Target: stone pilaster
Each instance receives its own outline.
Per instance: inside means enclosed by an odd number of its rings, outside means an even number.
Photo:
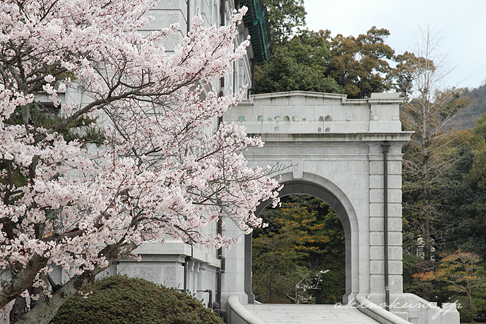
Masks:
[[[384,177],[383,150],[380,142],[370,144],[369,162],[370,166],[370,241],[370,292],[369,299],[375,303],[380,304],[385,302],[385,285],[384,236]],[[402,244],[401,195],[401,144],[392,142],[387,156],[388,164],[388,260],[389,286],[391,299],[403,293],[402,274]]]

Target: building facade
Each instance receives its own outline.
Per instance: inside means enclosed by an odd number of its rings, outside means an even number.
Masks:
[[[401,204],[401,147],[412,135],[401,131],[399,116],[400,98],[392,94],[373,94],[370,99],[348,100],[345,95],[296,92],[250,96],[255,63],[264,61],[270,53],[270,42],[266,11],[260,0],[161,0],[148,14],[155,18],[141,32],[147,32],[178,23],[179,29],[169,37],[164,45],[168,52],[182,42],[191,27],[191,17],[199,14],[207,25],[224,26],[235,10],[244,5],[249,8],[235,42],[236,46],[251,36],[251,43],[246,56],[233,63],[233,72],[204,86],[203,94],[213,91],[221,95],[237,92],[245,87],[246,99],[236,108],[226,113],[222,119],[246,126],[249,133],[263,137],[268,145],[262,149],[252,149],[244,154],[253,166],[263,166],[281,163],[291,166],[280,174],[287,186],[282,193],[312,195],[326,201],[338,213],[346,233],[346,292],[343,302],[352,302],[361,299],[379,304],[398,299],[402,304],[427,305],[419,310],[402,308],[394,310],[395,315],[418,324],[435,322],[422,319],[433,316],[437,310],[410,294],[403,294],[402,271]],[[190,245],[167,236],[163,241],[146,242],[136,250],[142,261],[122,260],[107,270],[105,275],[124,274],[187,291],[210,307],[226,309],[229,296],[238,296],[241,304],[254,303],[251,287],[251,239],[230,222],[207,225],[202,231],[229,237],[239,237],[242,241],[229,249],[210,249],[197,245]],[[89,99],[75,89],[68,89],[64,96],[65,101],[73,100],[81,104]],[[207,132],[213,132],[220,122],[216,119]],[[456,323],[456,313],[451,314],[447,323]],[[64,282],[63,273],[59,271],[57,281]],[[386,214],[387,226],[382,222]]]
[[[135,251],[142,257],[142,261],[129,260],[121,261],[107,271],[107,274],[125,274],[129,276],[143,278],[166,286],[188,291],[211,307],[214,301],[224,309],[228,296],[236,293],[244,299],[246,298],[241,262],[244,261],[243,242],[229,250],[223,249],[215,250],[196,245],[189,245],[180,240],[167,237],[164,243],[156,242],[145,243]],[[221,95],[240,91],[244,86],[247,98],[252,85],[253,68],[256,62],[263,62],[270,53],[270,42],[266,11],[261,1],[211,0],[162,0],[148,12],[154,19],[141,32],[146,32],[177,24],[180,28],[163,43],[168,53],[182,41],[191,27],[191,18],[199,14],[207,26],[213,25],[217,27],[224,26],[234,11],[244,5],[249,9],[243,23],[239,27],[239,35],[236,40],[236,46],[251,36],[251,44],[248,48],[246,56],[233,63],[233,71],[223,78],[214,80],[210,85],[205,86],[205,93],[212,90]],[[215,234],[221,232],[226,236],[238,236],[244,238],[243,233],[231,224],[223,226],[219,224],[210,224],[202,230]],[[215,121],[212,127],[217,127],[219,121]],[[209,133],[215,129],[208,129]]]

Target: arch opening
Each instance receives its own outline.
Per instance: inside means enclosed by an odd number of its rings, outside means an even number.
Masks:
[[[334,194],[331,185],[329,189],[324,186],[313,181],[299,180],[291,180],[281,182],[284,186],[280,194],[281,197],[292,195],[304,195],[316,198],[326,203],[338,216],[344,231],[345,257],[345,293],[343,297],[343,302],[347,303],[354,291],[357,291],[357,272],[357,264],[352,264],[357,262],[356,253],[351,253],[355,244],[351,243],[357,241],[357,237],[352,237],[352,232],[356,236],[356,231],[351,230],[355,224],[353,224],[353,215],[349,215],[353,213],[343,200],[338,198],[339,195]],[[249,302],[253,303],[255,298],[252,291],[251,281],[252,261],[252,238],[251,234],[245,238],[245,283],[246,291],[249,297]],[[258,208],[255,214],[259,215],[271,202],[263,202]],[[321,179],[325,182],[327,180]]]
[[[345,238],[343,226],[339,218],[333,209],[321,199],[312,196],[300,194],[281,196],[281,205],[275,208],[267,206],[259,215],[269,227],[254,230],[252,234],[252,287],[256,300],[263,303],[292,303],[335,304],[341,302],[345,291]]]

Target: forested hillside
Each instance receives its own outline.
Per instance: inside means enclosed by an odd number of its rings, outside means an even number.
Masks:
[[[474,128],[476,120],[481,117],[482,114],[486,113],[486,82],[482,82],[484,83],[480,87],[469,90],[466,94],[471,100],[471,104],[453,118],[449,125],[453,128],[460,129],[470,129]]]

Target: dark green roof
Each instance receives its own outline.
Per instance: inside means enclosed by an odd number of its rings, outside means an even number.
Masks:
[[[248,11],[244,17],[244,24],[249,30],[254,56],[258,63],[262,63],[267,59],[271,52],[271,41],[268,20],[268,14],[266,8],[263,4],[262,0],[240,0],[240,4],[247,7]]]

